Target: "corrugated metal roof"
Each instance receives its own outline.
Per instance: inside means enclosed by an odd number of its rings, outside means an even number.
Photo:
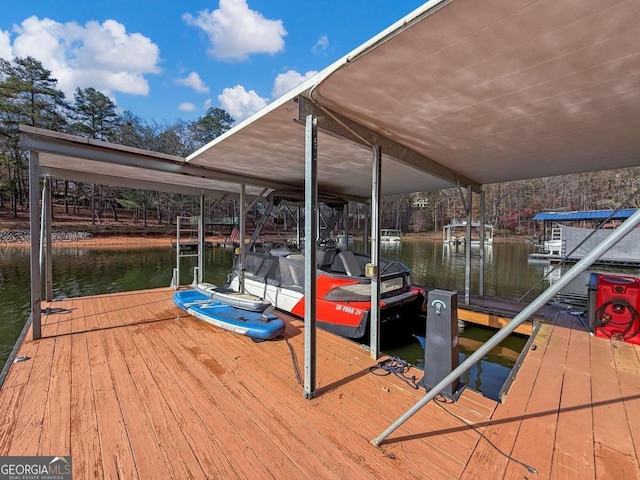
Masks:
[[[622,220],[631,216],[637,209],[621,209],[613,215],[614,210],[575,211],[563,212],[540,212],[533,217],[533,220],[544,221],[576,221],[603,220],[612,217],[611,219]]]

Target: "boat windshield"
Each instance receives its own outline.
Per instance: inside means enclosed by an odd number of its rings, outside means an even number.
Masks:
[[[300,253],[292,253],[285,255],[271,255],[267,253],[252,253],[246,253],[245,262],[245,278],[255,280],[270,285],[283,287],[299,291],[304,291],[304,255]],[[349,255],[339,252],[333,258],[332,262],[318,267],[318,275],[324,274],[336,277],[346,278],[350,280],[357,279],[358,283],[340,285],[345,297],[364,297],[370,295],[371,279],[365,276],[366,264],[370,261],[368,256],[347,252]],[[410,273],[408,267],[399,262],[384,259],[380,261],[381,291],[382,296],[394,294],[410,287]],[[235,260],[232,274],[229,283],[233,277],[238,275],[240,270],[240,260],[238,255]]]

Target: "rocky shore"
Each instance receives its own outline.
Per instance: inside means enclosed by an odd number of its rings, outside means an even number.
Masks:
[[[171,243],[175,240],[175,236],[170,235],[116,234],[93,233],[85,231],[52,231],[52,243],[54,248],[63,248],[74,247],[104,249],[139,249],[164,247],[171,248]],[[0,229],[0,248],[28,248],[30,243],[30,235],[28,231],[19,229]]]
[[[0,230],[0,244],[28,243],[30,240],[30,234],[28,231],[12,230]],[[93,234],[89,232],[68,232],[52,232],[52,241],[57,242],[72,241],[85,240],[93,238]]]

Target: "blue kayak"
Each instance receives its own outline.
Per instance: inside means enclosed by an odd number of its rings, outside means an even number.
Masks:
[[[174,293],[174,302],[177,306],[191,315],[201,320],[220,328],[258,340],[265,340],[274,338],[284,333],[285,328],[284,322],[279,318],[269,313],[254,312],[237,308],[215,300],[195,290],[187,290]]]

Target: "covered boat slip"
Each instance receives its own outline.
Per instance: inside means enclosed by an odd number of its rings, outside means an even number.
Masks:
[[[635,213],[637,209],[620,209],[612,210],[567,211],[555,212],[540,212],[535,215],[532,220],[544,223],[537,247],[540,251],[533,253],[528,256],[533,261],[544,260],[554,262],[564,262],[573,263],[582,258],[597,245],[612,233],[615,227]],[[624,266],[635,267],[640,266],[640,232],[632,231],[611,249],[599,258],[595,265]],[[638,192],[634,192],[627,197],[632,200]]]
[[[482,184],[640,165],[640,3],[635,0],[515,1],[431,0],[374,38],[184,160],[23,126],[20,146],[30,152],[31,238],[39,238],[39,177],[44,174],[70,180],[218,196],[233,191],[243,203],[272,189],[305,188],[305,244],[316,242],[317,190],[363,202],[371,200],[372,270],[371,304],[379,304],[380,196],[457,187],[464,193],[470,228],[473,193],[480,193],[480,219],[484,223]],[[195,319],[167,320],[168,311],[142,325],[63,335],[71,322],[62,320],[50,328],[60,335],[38,341],[26,340],[22,348],[44,357],[14,365],[0,399],[10,415],[1,432],[11,437],[10,451],[45,450],[58,432],[70,446],[79,442],[77,432],[103,430],[98,441],[109,447],[89,443],[76,446],[89,471],[99,465],[139,474],[143,465],[162,465],[160,458],[180,475],[201,464],[222,469],[257,468],[267,476],[317,476],[318,471],[345,478],[392,476],[401,469],[405,477],[455,478],[473,471],[474,478],[487,472],[494,454],[481,449],[483,441],[474,436],[475,453],[466,450],[470,428],[442,420],[433,401],[395,427],[386,444],[389,429],[374,439],[380,450],[365,444],[412,403],[417,407],[437,393],[438,385],[428,395],[409,391],[398,404],[388,395],[397,391],[392,378],[369,380],[370,355],[315,329],[315,301],[306,302],[304,334],[293,337],[300,347],[304,335],[304,403],[299,399],[299,386],[288,379],[290,360],[282,342],[264,344],[273,349],[265,357],[252,343],[245,356],[218,344],[224,337],[242,352],[247,340],[217,333],[214,341],[192,335]],[[546,451],[541,474],[562,477],[564,467],[578,458],[599,478],[617,467],[638,476],[637,452],[630,448],[639,430],[630,412],[637,394],[620,383],[637,384],[637,367],[632,355],[600,365],[602,344],[614,352],[613,343],[590,337],[586,372],[565,361],[586,351],[568,352],[575,330],[561,325],[549,330],[544,356],[534,377],[522,386],[526,399],[499,407],[498,425],[515,425],[515,442],[507,445],[525,461]],[[41,291],[37,241],[32,242],[32,306],[35,338],[39,337]],[[49,429],[22,434],[49,412],[59,413],[75,435]],[[65,401],[97,407],[93,416],[70,416]],[[571,451],[561,441],[584,428],[585,448]],[[466,242],[465,302],[470,298],[471,242]],[[315,300],[316,287],[311,268],[305,272],[305,296]],[[581,392],[577,399],[564,384],[577,369]],[[525,474],[513,462],[504,465],[503,478],[522,478]],[[229,432],[242,431],[240,446],[217,443]],[[377,355],[376,308],[372,312],[371,356]],[[599,408],[615,411],[616,425],[599,417]],[[162,330],[168,324],[174,336],[146,335],[144,329]],[[282,389],[258,389],[263,377]],[[315,264],[315,248],[305,249],[306,263]],[[491,414],[470,408],[468,421]],[[155,442],[142,441],[131,431],[146,431]],[[45,391],[54,394],[32,406],[31,399]],[[97,299],[108,310],[118,296]],[[16,388],[8,386],[12,375],[23,379]],[[544,296],[530,306],[535,310],[550,298]],[[268,442],[264,436],[272,427],[278,435]],[[136,315],[141,308],[132,304],[126,315]],[[174,424],[191,426],[179,435]],[[624,231],[640,222],[635,214]],[[90,363],[90,382],[81,372]],[[112,426],[111,411],[122,413]],[[293,459],[300,454],[314,466]],[[226,454],[213,457],[214,445]],[[274,378],[273,368],[288,368]],[[571,413],[592,413],[576,420]],[[500,441],[511,442],[510,435],[499,435]],[[327,449],[316,452],[316,440]],[[70,359],[80,351],[78,364]],[[337,373],[336,365],[350,365]],[[295,423],[300,414],[307,423]],[[290,437],[301,439],[292,447]],[[203,449],[200,438],[210,441]]]
[[[54,309],[43,318],[43,338],[35,341],[27,335],[17,355],[30,359],[12,364],[0,394],[0,455],[71,454],[75,478],[338,478],[350,479],[405,478],[425,479],[639,478],[639,453],[640,364],[639,347],[589,336],[575,317],[550,311],[502,405],[467,389],[455,405],[432,402],[398,430],[380,449],[367,442],[425,392],[413,389],[395,375],[377,376],[369,372],[376,364],[359,345],[322,331],[318,332],[318,397],[302,402],[289,348],[284,339],[259,343],[197,321],[173,305],[171,288],[70,299],[42,305]],[[300,359],[303,349],[303,322],[286,317],[286,338]],[[479,435],[479,431],[504,452],[538,470],[535,476],[520,464],[507,459]],[[422,375],[414,368],[408,374]]]
[[[457,187],[466,193],[470,225],[473,193],[481,193],[483,184],[640,165],[640,143],[640,52],[640,5],[636,0],[516,1],[432,0],[185,159],[22,127],[21,147],[31,152],[33,175],[45,174],[71,180],[216,196],[228,192],[253,198],[273,189],[301,188],[313,178],[310,188],[362,202],[371,201],[373,239],[380,228],[380,196]],[[301,124],[309,119],[315,133],[307,135]],[[470,281],[467,277],[464,298],[468,301]],[[372,261],[375,265],[380,250],[374,248]],[[308,211],[317,208],[308,197]]]

